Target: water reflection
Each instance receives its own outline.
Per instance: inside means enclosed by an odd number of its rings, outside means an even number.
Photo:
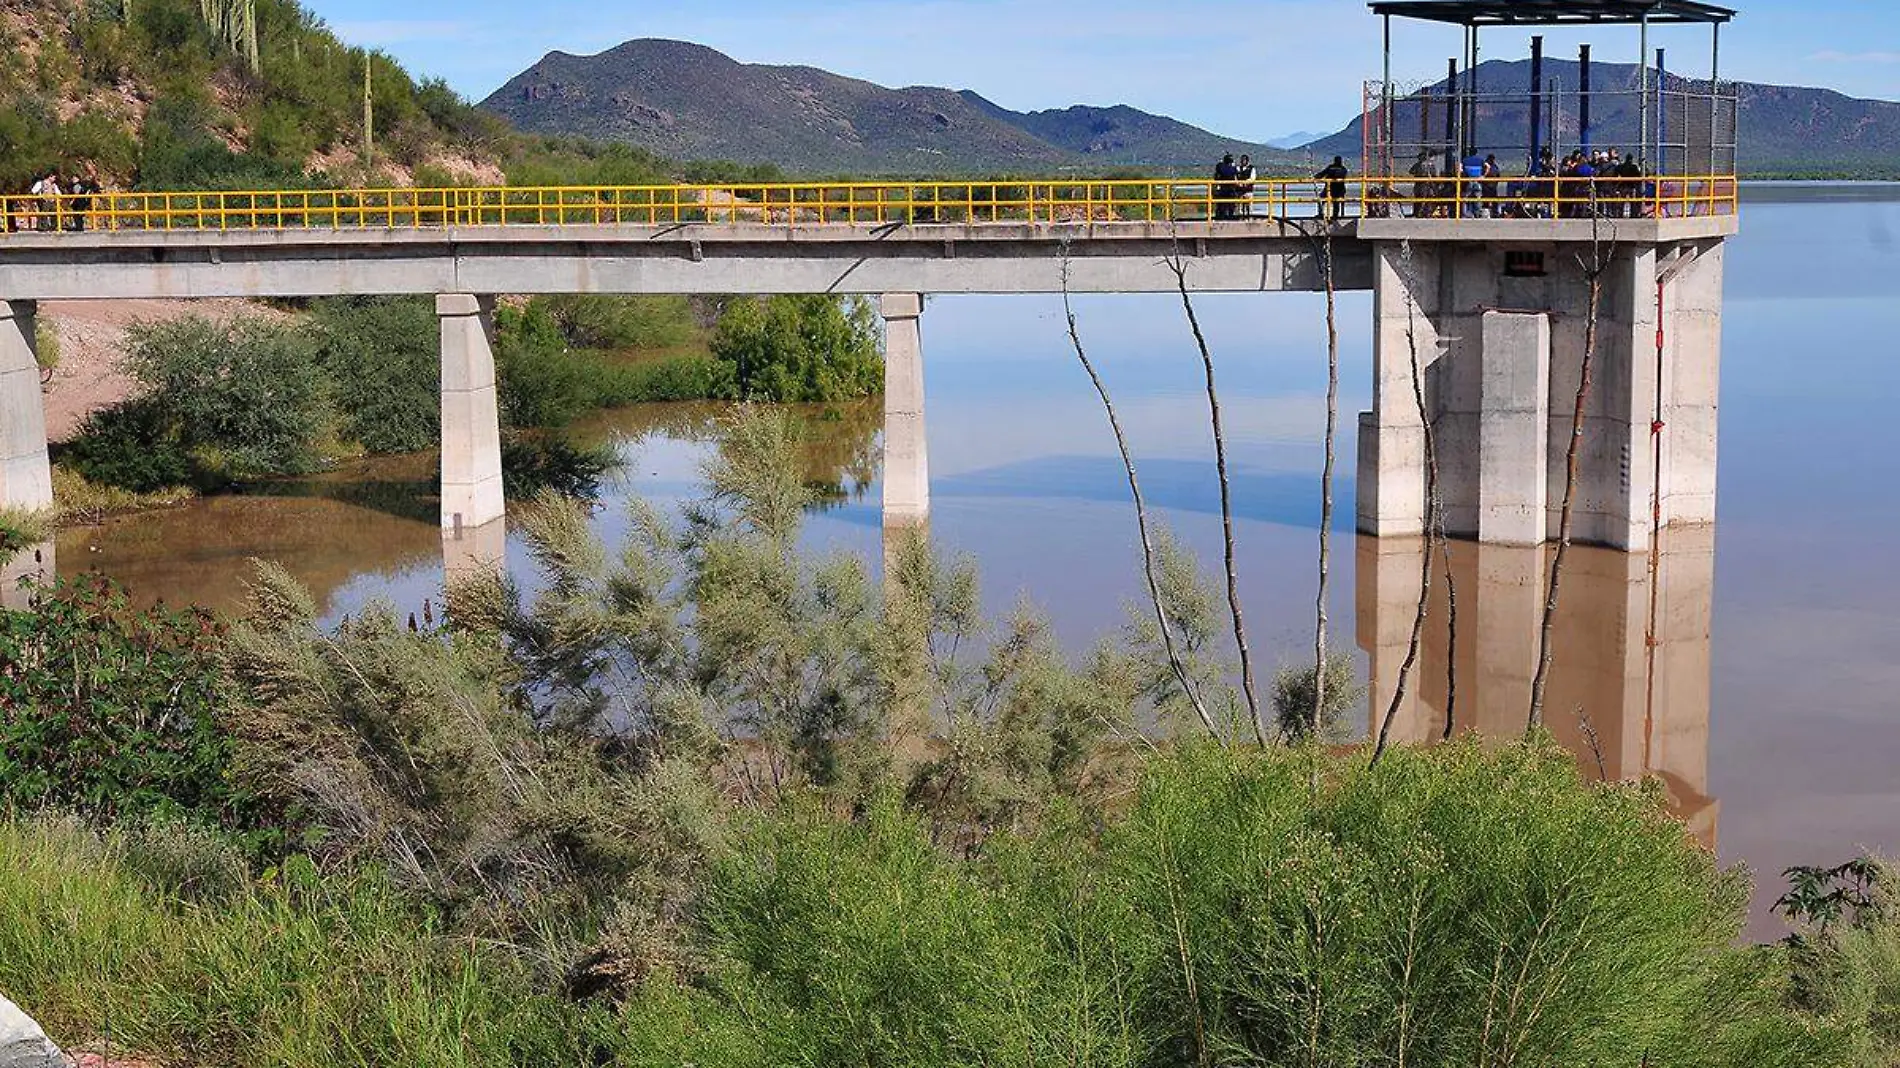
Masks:
[[[1659,779],[1673,811],[1707,847],[1715,847],[1719,802],[1708,793],[1713,563],[1713,528],[1666,530],[1656,556],[1574,546],[1566,559],[1559,610],[1553,625],[1554,661],[1546,692],[1544,723],[1577,757],[1586,774],[1614,780]],[[1427,743],[1444,735],[1449,687],[1456,680],[1455,727],[1495,738],[1518,738],[1524,729],[1537,657],[1546,578],[1555,547],[1521,548],[1454,542],[1449,545],[1451,584],[1444,582],[1444,559],[1435,560],[1433,592],[1417,668],[1393,724],[1394,742]],[[1424,540],[1359,537],[1357,547],[1357,642],[1370,661],[1370,717],[1373,732],[1388,709],[1415,619]],[[1448,591],[1455,587],[1458,608],[1456,649],[1448,637]]]

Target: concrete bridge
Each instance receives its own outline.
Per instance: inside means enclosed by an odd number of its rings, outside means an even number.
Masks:
[[[664,187],[644,190],[361,191],[322,193],[123,194],[87,202],[0,203],[0,215],[86,227],[0,233],[0,506],[36,508],[52,500],[33,331],[37,300],[423,294],[436,296],[442,367],[442,526],[451,544],[504,516],[491,298],[510,293],[845,293],[877,296],[886,332],[886,523],[915,523],[929,514],[921,295],[947,293],[1174,292],[1178,262],[1191,292],[1313,291],[1324,287],[1329,254],[1335,288],[1374,293],[1374,407],[1359,416],[1359,530],[1381,536],[1421,534],[1426,521],[1424,431],[1411,386],[1415,354],[1436,441],[1447,532],[1498,545],[1537,545],[1555,534],[1572,406],[1585,346],[1592,275],[1599,285],[1596,383],[1585,417],[1576,538],[1622,550],[1645,550],[1660,527],[1713,521],[1723,242],[1736,228],[1733,179],[1655,183],[1604,218],[1575,218],[1593,195],[1552,182],[1549,206],[1487,204],[1478,184],[1362,182],[1338,200],[1314,182],[1265,182],[1232,209],[1210,186],[1172,181],[865,186]]]

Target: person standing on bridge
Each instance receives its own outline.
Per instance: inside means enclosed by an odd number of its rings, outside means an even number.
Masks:
[[[1251,160],[1250,154],[1242,154],[1236,168],[1236,217],[1248,217],[1252,215],[1251,199],[1254,192],[1257,175],[1256,169]]]
[[[1231,153],[1226,153],[1216,166],[1214,172],[1215,183],[1211,188],[1211,198],[1213,202],[1213,219],[1229,219],[1235,216],[1235,183],[1239,173],[1238,168]]]
[[[1325,194],[1326,202],[1322,210],[1324,216],[1328,216],[1336,221],[1341,217],[1342,205],[1346,196],[1346,180],[1350,173],[1343,162],[1343,157],[1336,155],[1330,164],[1316,174],[1315,178],[1326,181]]]
[[[62,192],[56,171],[50,170],[32,185],[30,192],[38,201],[37,207],[42,214],[29,218],[29,229],[44,231],[58,229],[58,219],[61,209],[59,198]]]

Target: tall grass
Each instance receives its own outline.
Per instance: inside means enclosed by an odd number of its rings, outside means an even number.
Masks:
[[[103,837],[72,822],[40,820],[0,824],[0,987],[67,1043],[94,1037],[198,1066],[274,1064],[286,1068],[386,1065],[452,1066],[586,1063],[592,1036],[604,1029],[599,1016],[532,992],[518,966],[504,955],[443,936],[431,919],[372,876],[323,879],[306,863],[291,865],[215,904],[195,904],[157,890],[141,868],[139,845],[122,833]]]

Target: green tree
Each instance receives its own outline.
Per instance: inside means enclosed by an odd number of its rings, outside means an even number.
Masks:
[[[881,392],[883,367],[874,313],[863,298],[839,298],[821,295],[779,295],[764,299],[741,298],[729,304],[719,319],[712,343],[712,353],[729,366],[742,398],[785,402],[828,402],[869,396]]]
[[[332,423],[331,402],[315,339],[307,329],[244,318],[224,323],[194,317],[165,323],[137,325],[128,331],[127,371],[145,389],[140,401],[153,406],[171,434],[184,444],[202,470],[236,478],[312,472],[321,463],[320,442]]]

